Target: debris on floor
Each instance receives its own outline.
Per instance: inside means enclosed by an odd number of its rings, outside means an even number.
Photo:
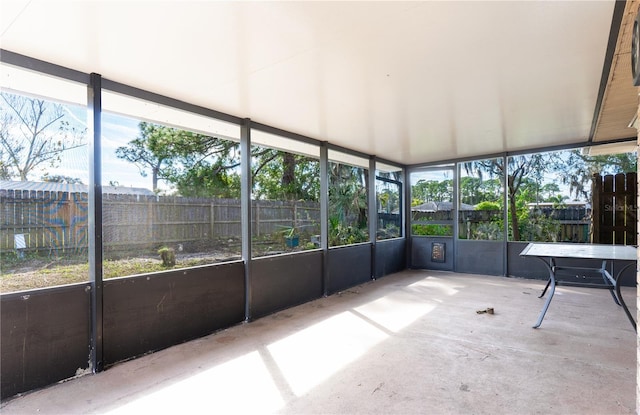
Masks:
[[[479,314],[483,314],[485,313],[490,314],[494,314],[494,308],[490,307],[482,310],[477,310],[476,313]]]

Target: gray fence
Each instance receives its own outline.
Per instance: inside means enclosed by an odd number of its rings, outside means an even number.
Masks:
[[[103,199],[103,243],[105,250],[124,250],[136,247],[179,243],[196,246],[200,243],[239,237],[241,233],[241,212],[240,201],[236,199],[214,199],[132,195],[104,194]],[[88,193],[1,190],[0,195],[0,252],[17,249],[23,238],[25,250],[85,250],[88,242]],[[299,201],[260,201],[252,201],[252,231],[254,236],[267,237],[280,233],[288,227],[296,227],[303,232],[319,233],[320,208],[318,203]]]

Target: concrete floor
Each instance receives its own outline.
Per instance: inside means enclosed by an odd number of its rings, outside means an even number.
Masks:
[[[148,413],[337,414],[635,414],[636,360],[636,336],[622,309],[614,304],[607,290],[559,287],[541,329],[531,329],[544,300],[536,298],[544,285],[541,281],[428,271],[406,271],[242,325],[115,366],[99,374],[81,377],[2,403],[2,414]],[[623,293],[635,314],[635,288],[624,288]],[[488,307],[496,309],[493,315],[475,313]]]

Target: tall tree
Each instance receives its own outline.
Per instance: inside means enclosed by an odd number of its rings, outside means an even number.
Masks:
[[[509,204],[509,215],[512,232],[513,240],[520,240],[520,235],[518,219],[517,196],[524,183],[532,178],[540,178],[550,163],[551,153],[538,153],[538,154],[515,156],[508,157],[508,164],[505,166],[501,159],[493,159],[469,162],[464,164],[464,167],[467,172],[481,178],[487,175],[493,178],[507,177],[507,188]]]
[[[64,151],[84,145],[84,138],[86,130],[81,130],[74,127],[65,119],[66,113],[63,105],[48,101],[2,92],[0,102],[0,174],[4,177],[18,177],[22,181],[28,180],[30,174],[37,168],[45,165],[54,168],[61,162],[61,156]]]
[[[240,146],[236,142],[175,128],[144,122],[139,123],[140,133],[138,137],[116,150],[116,156],[135,164],[144,178],[151,173],[153,190],[157,193],[160,180],[172,184],[180,195],[190,197],[224,197],[235,198],[240,196],[240,178],[238,168],[240,164]],[[306,157],[273,149],[252,146],[252,180],[255,198],[290,200],[315,200],[319,199],[318,162]]]
[[[6,159],[3,155],[3,152],[0,148],[0,180],[10,180],[11,178],[10,166],[6,163]]]
[[[164,134],[153,124],[142,122],[139,123],[140,135],[125,146],[118,147],[116,150],[116,157],[129,161],[138,167],[141,176],[147,177],[148,173],[147,170],[151,170],[152,180],[152,189],[155,193],[158,188],[158,181],[165,178],[163,167],[169,164],[168,160],[173,156],[169,149],[157,144],[168,140],[162,140]],[[170,130],[166,131],[170,134]]]
[[[367,171],[362,168],[340,163],[331,162],[329,165],[329,217],[344,225],[350,224],[354,222],[357,228],[366,229],[368,221],[367,208],[367,188],[366,183],[367,175]]]
[[[419,200],[419,203],[428,202],[434,202],[451,201],[453,193],[453,180],[449,179],[440,181],[436,180],[430,180],[420,179],[412,188],[412,197]]]
[[[557,183],[547,183],[542,186],[540,190],[544,198],[544,202],[553,202],[557,201],[561,190]]]
[[[230,183],[227,171],[239,166],[238,145],[229,141],[180,129],[144,122],[139,122],[140,135],[126,145],[116,149],[117,157],[128,161],[136,165],[144,178],[151,172],[153,192],[157,192],[159,181],[163,180],[175,185],[180,193],[186,196],[204,196],[207,191],[214,192],[220,183],[226,186]]]
[[[475,205],[482,202],[501,202],[502,192],[502,187],[499,179],[494,178],[490,179],[468,176],[460,178],[460,196],[461,202],[471,205]]]
[[[586,199],[591,199],[591,190],[592,178],[594,174],[612,174],[632,172],[637,172],[637,154],[634,152],[593,156],[586,154],[581,150],[573,150],[566,153],[564,157],[556,159],[555,168],[564,172],[560,177],[562,183],[569,186],[570,192],[577,197],[582,197]]]
[[[320,177],[319,172],[319,163],[317,159],[278,150],[254,147],[252,157],[252,172],[253,194],[256,199],[287,200],[298,200],[315,201],[319,200]]]
[[[390,186],[386,185],[380,186],[376,186],[377,204],[378,212],[391,213],[397,212],[400,207],[400,191],[399,187],[394,185]]]

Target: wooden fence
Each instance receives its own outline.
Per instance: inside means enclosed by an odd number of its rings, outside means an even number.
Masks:
[[[637,173],[626,173],[626,174],[606,175],[594,174],[593,179],[593,215],[594,219],[593,228],[593,242],[605,244],[637,245]]]
[[[105,250],[121,251],[137,247],[156,247],[163,244],[184,244],[185,250],[214,241],[237,239],[241,233],[241,210],[240,201],[235,199],[212,199],[131,195],[104,194],[103,199],[103,244]],[[84,193],[1,190],[0,195],[0,252],[15,250],[18,239],[23,235],[27,250],[50,251],[69,251],[85,250],[88,244],[88,194]],[[281,231],[287,227],[295,226],[302,231],[312,234],[319,233],[320,208],[318,203],[295,201],[260,201],[252,201],[252,231],[254,236],[267,236]]]
[[[88,219],[87,200],[87,193],[54,192],[48,191],[23,191],[3,190],[0,194],[0,251],[12,250],[16,248],[21,248],[18,241],[24,238],[25,248],[30,249],[50,250],[59,248],[74,249],[81,249],[87,246],[88,236],[87,227]]]

